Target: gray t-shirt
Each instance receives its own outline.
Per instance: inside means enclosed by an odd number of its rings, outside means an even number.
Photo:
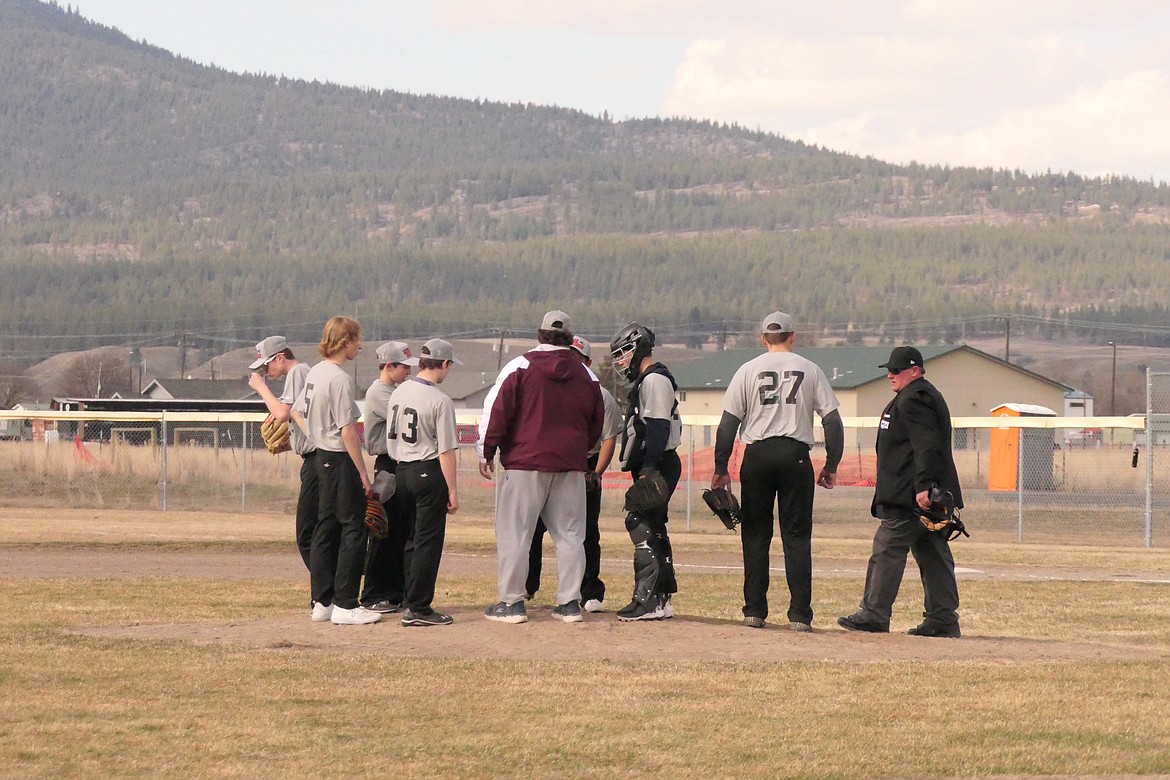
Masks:
[[[375,456],[388,453],[386,434],[387,421],[386,416],[389,399],[394,388],[377,378],[369,387],[365,396],[365,423],[364,427],[366,449],[369,454]]]
[[[284,387],[278,400],[292,407],[304,388],[310,368],[308,364],[299,361],[285,377]],[[315,445],[304,433],[294,420],[290,420],[290,445],[293,452],[299,455],[305,455],[315,450]]]
[[[732,377],[724,398],[723,409],[741,420],[740,439],[747,444],[769,438],[783,436],[803,442],[811,447],[815,444],[812,418],[814,411],[822,417],[839,408],[839,403],[824,372],[813,362],[795,353],[782,351],[764,353],[741,366]]]
[[[353,377],[336,364],[326,360],[315,365],[308,373],[304,389],[294,407],[305,417],[311,437],[319,450],[335,452],[345,452],[345,446],[341,433],[343,427],[358,422],[360,411],[355,403],[356,389]]]
[[[442,453],[455,449],[458,445],[455,411],[453,401],[433,384],[417,377],[413,377],[397,387],[390,396],[387,412],[387,440],[389,455],[400,463],[405,463],[432,460]]]

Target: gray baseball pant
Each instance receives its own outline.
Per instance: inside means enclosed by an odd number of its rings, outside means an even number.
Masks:
[[[508,605],[523,600],[529,562],[529,551],[538,518],[542,518],[555,545],[558,581],[557,604],[578,601],[585,567],[584,539],[585,535],[585,485],[583,472],[550,473],[520,470],[505,470],[500,486],[495,520],[497,544],[499,599]]]

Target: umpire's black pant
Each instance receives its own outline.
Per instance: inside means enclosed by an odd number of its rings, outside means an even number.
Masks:
[[[315,450],[302,456],[302,462],[300,470],[300,491],[296,508],[296,519],[295,530],[297,546],[306,568],[311,570],[310,563],[313,533],[317,524],[319,511],[319,482],[316,465],[316,454]]]
[[[449,491],[438,459],[423,461],[399,463],[397,469],[397,492],[402,494],[400,508],[406,527],[406,539],[404,551],[405,583],[404,608],[424,614],[431,613],[444,541]]]
[[[872,552],[867,568],[865,589],[861,605],[865,620],[889,626],[893,605],[897,597],[903,577],[908,551],[913,555],[918,566],[924,590],[924,617],[942,625],[956,625],[958,621],[959,596],[954,570],[954,560],[948,542],[940,533],[928,531],[919,520],[916,511],[879,506],[880,525],[875,534]]]
[[[314,601],[346,609],[358,607],[358,597],[367,541],[367,532],[364,520],[365,510],[365,497],[360,475],[348,453],[318,450],[316,460],[320,489],[319,516],[312,540],[310,559],[310,573]]]
[[[600,484],[595,488],[589,488],[587,484],[585,496],[586,518],[584,546],[585,560],[585,571],[581,585],[581,604],[593,599],[604,602],[605,584],[599,577],[601,556],[599,526],[599,520],[602,498],[602,489]],[[529,554],[529,568],[525,591],[530,595],[539,591],[542,568],[543,539],[547,529],[542,520],[538,519]],[[588,460],[588,468],[594,471],[599,457],[593,454]]]
[[[767,595],[770,583],[770,547],[774,532],[773,506],[779,503],[779,520],[790,601],[787,617],[790,621],[811,623],[813,616],[811,604],[812,576],[811,535],[815,483],[808,444],[786,437],[771,437],[746,446],[740,471],[742,487],[742,513],[741,536],[744,565],[744,615],[765,618],[769,615]]]
[[[384,600],[396,605],[403,601],[405,589],[405,574],[404,551],[407,535],[407,528],[403,520],[398,488],[394,495],[383,503],[388,519],[388,532],[385,539],[379,540],[371,536],[369,543],[371,547],[360,602],[367,607]],[[397,462],[387,454],[378,454],[375,463],[375,473],[380,472],[396,473]]]

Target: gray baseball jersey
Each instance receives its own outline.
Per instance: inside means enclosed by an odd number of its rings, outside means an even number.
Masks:
[[[377,378],[369,387],[365,396],[365,422],[364,426],[366,451],[371,455],[388,454],[386,432],[387,421],[386,416],[389,400],[394,388]]]
[[[658,373],[650,373],[642,380],[639,389],[639,415],[643,421],[650,418],[668,420],[670,424],[670,431],[665,448],[666,452],[676,449],[681,442],[682,425],[677,409],[674,388],[670,380],[665,375]],[[631,442],[636,440],[635,422],[631,416],[628,429],[628,437]],[[622,465],[627,468],[631,457],[638,447],[628,447]]]
[[[601,437],[588,454],[591,456],[596,454],[600,451],[601,443],[607,439],[614,438],[621,432],[623,419],[620,409],[614,397],[605,387],[601,385],[601,389],[605,411]]]
[[[349,424],[356,424],[360,416],[360,412],[355,401],[356,389],[353,377],[340,366],[330,361],[326,360],[315,365],[308,373],[304,389],[293,406],[305,417],[311,437],[318,449],[333,452],[345,452],[345,446],[340,429]]]
[[[299,362],[285,377],[284,387],[278,400],[292,407],[304,388],[310,367],[307,363]],[[304,433],[295,421],[290,420],[290,445],[293,452],[299,455],[305,455],[315,450],[315,445]]]
[[[432,460],[442,453],[455,449],[458,445],[454,405],[451,399],[430,382],[415,376],[394,389],[390,397],[387,412],[387,439],[389,455],[399,463],[405,463]]]
[[[814,411],[822,417],[838,408],[839,403],[824,372],[813,362],[794,352],[765,352],[741,366],[734,375],[725,394],[723,409],[741,420],[740,439],[747,444],[773,437],[787,437],[803,442],[811,447],[815,444],[812,417]]]

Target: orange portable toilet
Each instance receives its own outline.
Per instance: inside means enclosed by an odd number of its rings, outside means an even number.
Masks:
[[[1023,488],[1027,490],[1053,490],[1053,433],[1051,429],[1042,429],[1004,427],[992,429],[989,464],[989,491],[1017,491],[1020,477],[1023,476]],[[1054,411],[1046,407],[1030,404],[1009,403],[1000,405],[990,410],[993,417],[1040,417],[1057,416]]]

